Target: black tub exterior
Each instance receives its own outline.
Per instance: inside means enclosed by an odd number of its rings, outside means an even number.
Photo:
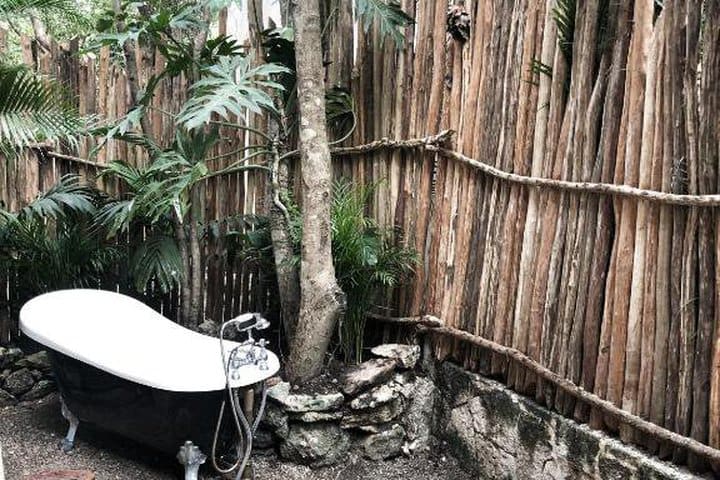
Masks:
[[[50,349],[50,357],[56,377],[59,391],[67,407],[80,421],[133,440],[164,453],[175,455],[186,440],[190,440],[204,452],[209,454],[218,414],[225,391],[199,392],[174,392],[157,389],[126,380]]]

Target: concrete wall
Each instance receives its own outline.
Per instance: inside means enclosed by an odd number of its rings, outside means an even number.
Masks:
[[[443,363],[437,366],[434,376],[440,391],[436,422],[438,436],[447,442],[451,451],[459,458],[466,468],[472,469],[482,479],[502,480],[519,479],[558,480],[562,479],[645,480],[687,480],[713,477],[699,477],[647,455],[604,434],[553,413],[539,406],[531,400],[516,394],[499,383],[470,373],[450,363]]]

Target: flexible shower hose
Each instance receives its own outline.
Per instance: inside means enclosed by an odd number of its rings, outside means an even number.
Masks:
[[[253,438],[265,410],[267,395],[266,383],[262,381],[261,402],[251,426],[242,410],[237,390],[232,388],[230,384],[230,363],[226,361],[225,351],[223,342],[225,329],[229,324],[237,323],[237,319],[224,322],[220,330],[220,341],[223,369],[225,376],[228,399],[223,401],[221,405],[212,444],[211,461],[213,468],[220,474],[227,474],[238,468],[235,480],[240,480],[250,459],[252,448]],[[229,400],[234,421],[238,434],[237,460],[230,468],[224,469],[217,464],[217,445],[226,404]],[[244,452],[241,458],[240,454],[244,445]]]

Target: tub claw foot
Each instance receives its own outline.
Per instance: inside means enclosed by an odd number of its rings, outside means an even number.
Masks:
[[[190,441],[186,441],[184,445],[180,447],[177,457],[178,461],[185,467],[185,480],[198,480],[198,474],[200,466],[205,463],[206,457],[197,446],[196,446]]]
[[[63,439],[61,443],[61,448],[64,453],[69,453],[73,449],[75,436],[79,425],[79,420],[68,408],[63,400],[61,398],[61,412],[63,416],[69,423],[68,431],[66,435]]]

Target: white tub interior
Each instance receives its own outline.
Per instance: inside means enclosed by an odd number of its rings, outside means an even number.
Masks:
[[[187,329],[171,321],[143,303],[122,294],[99,290],[75,289],[52,292],[41,295],[26,303],[20,313],[20,327],[25,334],[47,347],[122,378],[147,386],[169,391],[199,392],[221,390],[226,386],[219,340]],[[254,365],[242,366],[240,379],[230,382],[233,387],[247,386],[263,380],[275,374],[279,369],[279,360],[272,352],[268,352],[268,370],[260,370]],[[238,344],[225,341],[227,352]]]

